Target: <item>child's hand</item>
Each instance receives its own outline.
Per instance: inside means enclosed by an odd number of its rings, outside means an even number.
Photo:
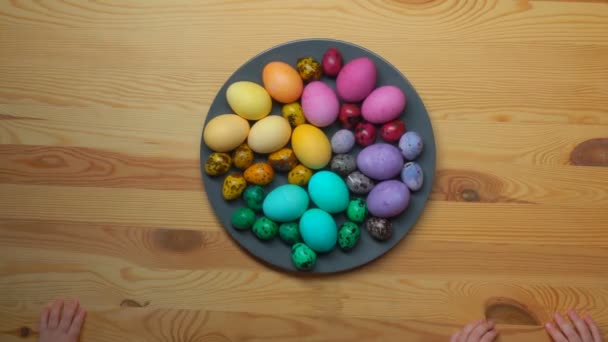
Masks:
[[[490,342],[494,341],[498,334],[495,329],[495,324],[491,321],[480,320],[471,323],[467,325],[460,331],[456,333],[451,337],[450,342]]]
[[[597,325],[589,315],[586,315],[582,320],[573,310],[569,310],[568,315],[574,326],[557,312],[554,316],[555,324],[550,322],[545,325],[546,330],[555,342],[602,342],[603,340]]]

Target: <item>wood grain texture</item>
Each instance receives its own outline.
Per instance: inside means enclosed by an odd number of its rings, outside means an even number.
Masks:
[[[601,0],[544,0],[540,1],[462,0],[251,1],[137,0],[13,0],[0,2],[0,254],[0,341],[37,340],[36,318],[43,304],[55,297],[78,297],[90,311],[81,341],[325,341],[370,340],[443,341],[464,322],[484,317],[499,321],[500,341],[548,341],[541,325],[555,312],[573,308],[593,314],[608,338],[608,71],[608,2]],[[361,270],[327,277],[285,275],[251,258],[222,230],[206,198],[198,170],[201,131],[207,110],[219,88],[237,67],[264,49],[288,40],[327,36],[360,44],[382,55],[408,77],[422,97],[432,119],[437,145],[437,171],[430,201],[416,227],[394,250]]]

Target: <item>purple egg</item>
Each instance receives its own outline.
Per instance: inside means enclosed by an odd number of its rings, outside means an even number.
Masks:
[[[407,162],[404,166],[401,172],[401,179],[407,186],[411,191],[417,191],[422,187],[423,183],[423,173],[422,169],[418,163],[414,162]]]
[[[386,180],[395,177],[400,173],[403,166],[403,157],[399,149],[392,145],[384,143],[378,143],[369,146],[360,151],[357,157],[357,167],[362,173],[371,178],[378,180]]]
[[[325,127],[333,123],[337,119],[339,111],[339,101],[333,89],[324,83],[319,81],[314,81],[305,86],[302,94],[301,103],[304,115],[310,123],[318,127]]]
[[[369,213],[374,216],[384,218],[394,217],[400,214],[408,207],[410,199],[410,192],[407,186],[402,182],[395,180],[389,180],[380,183],[375,186],[367,196],[367,205]]]
[[[334,153],[338,154],[342,154],[347,153],[351,151],[355,144],[355,137],[353,132],[349,130],[345,129],[341,129],[334,133],[331,139],[331,146]]]
[[[423,142],[421,136],[417,133],[413,131],[409,131],[404,134],[400,139],[398,144],[404,157],[408,160],[412,160],[416,158],[421,152],[423,148]]]

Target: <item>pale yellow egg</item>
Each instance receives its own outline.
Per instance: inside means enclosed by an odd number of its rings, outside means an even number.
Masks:
[[[272,99],[266,90],[260,85],[256,83],[247,81],[241,81],[231,84],[227,89],[226,94],[227,102],[234,111],[237,114],[248,120],[258,120],[264,118],[270,113],[272,106]]]
[[[291,135],[291,127],[288,121],[280,115],[270,115],[256,122],[251,128],[248,138],[248,144],[252,150],[258,153],[271,153],[280,149],[288,143]]]
[[[248,121],[238,115],[232,114],[222,114],[210,120],[205,127],[203,133],[203,139],[206,145],[212,150],[218,152],[228,152],[234,149],[244,142],[249,133],[250,129]]]

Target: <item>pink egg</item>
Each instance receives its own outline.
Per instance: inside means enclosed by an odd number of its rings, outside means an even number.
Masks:
[[[372,123],[381,124],[396,119],[401,113],[405,107],[406,103],[406,97],[400,88],[393,86],[383,86],[374,90],[364,101],[361,108],[361,112],[364,119]]]
[[[366,98],[374,88],[376,83],[376,67],[374,63],[370,58],[364,57],[352,60],[343,67],[339,73],[336,82],[338,94],[342,99],[348,102],[359,102]]]
[[[305,118],[312,124],[318,127],[325,127],[330,125],[337,119],[339,111],[339,101],[333,89],[324,83],[319,81],[313,81],[307,85],[304,89],[301,100],[301,103]]]

